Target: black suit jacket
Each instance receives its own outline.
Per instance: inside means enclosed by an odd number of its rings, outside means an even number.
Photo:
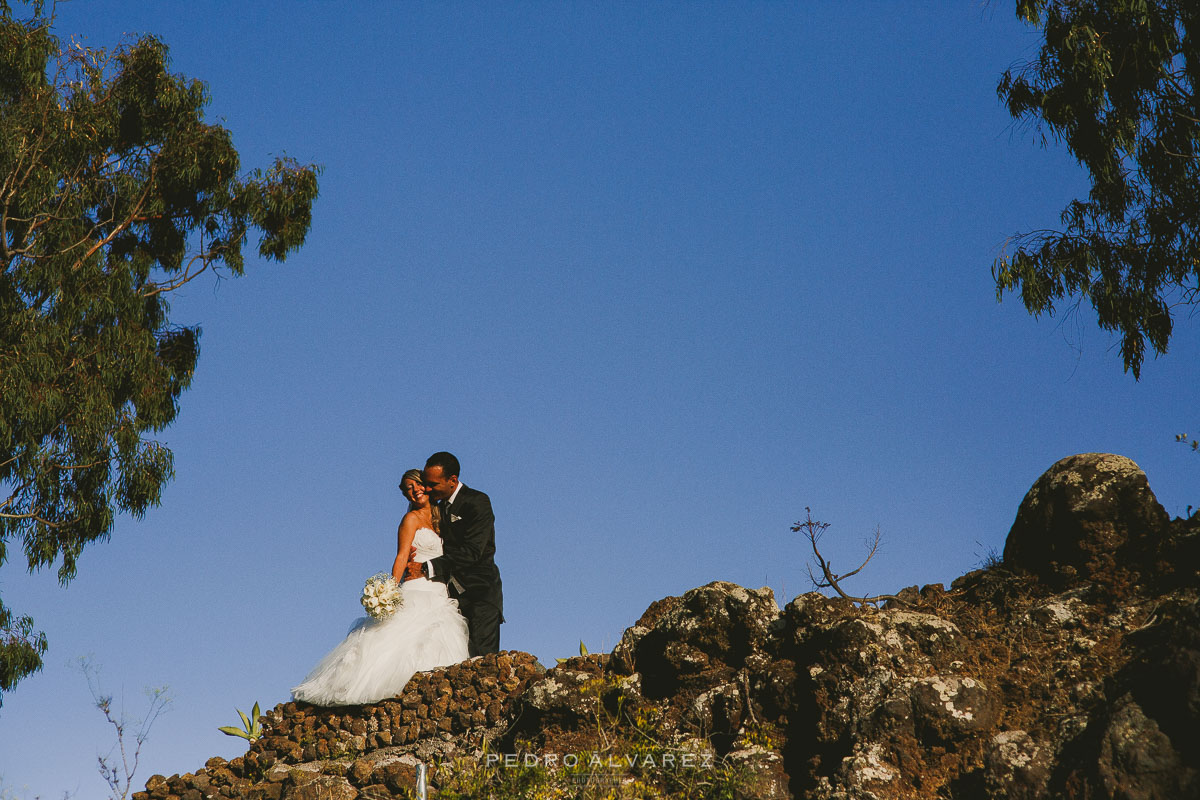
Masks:
[[[466,603],[487,602],[502,611],[502,585],[498,569],[494,561],[495,545],[494,516],[489,497],[484,493],[462,485],[452,504],[443,506],[440,524],[444,555],[431,559],[433,579],[447,584],[451,595]]]

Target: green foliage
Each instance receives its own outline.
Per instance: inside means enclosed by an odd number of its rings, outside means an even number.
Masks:
[[[1044,31],[1044,44],[1034,62],[1004,73],[997,90],[1014,119],[1030,122],[1041,134],[1064,142],[1090,175],[1092,185],[1086,199],[1072,201],[1061,214],[1063,229],[1018,235],[1015,248],[992,265],[998,296],[1017,291],[1030,314],[1053,313],[1065,298],[1086,299],[1095,309],[1100,327],[1119,334],[1124,367],[1139,379],[1147,344],[1156,356],[1166,352],[1172,331],[1174,306],[1200,303],[1200,139],[1200,109],[1195,91],[1200,73],[1200,5],[1192,0],[1017,0],[1017,17]]]
[[[651,797],[666,800],[739,800],[747,795],[746,788],[750,779],[746,771],[710,754],[666,747],[652,737],[658,731],[639,731],[634,737],[621,739],[606,751],[588,750],[563,754],[539,754],[520,745],[514,754],[492,754],[485,750],[473,758],[462,757],[436,764],[433,774],[439,800],[491,800],[498,798],[529,800],[557,800],[561,798],[578,798],[582,800],[646,800]]]
[[[585,656],[590,653],[582,640],[580,640],[579,647],[579,656]],[[567,661],[567,658],[556,658],[556,663],[560,665]]]
[[[739,746],[749,747],[755,746],[770,750],[780,750],[781,735],[774,725],[768,722],[756,723],[751,724],[739,740]]]
[[[259,256],[280,261],[304,242],[317,192],[317,169],[285,158],[239,178],[240,162],[228,130],[203,120],[209,95],[203,83],[170,73],[166,45],[150,35],[107,52],[59,40],[35,3],[31,19],[17,19],[8,3],[0,2],[0,555],[0,566],[8,559],[8,542],[19,542],[30,572],[58,563],[58,580],[65,585],[74,575],[83,546],[109,537],[117,512],[139,517],[159,502],[163,486],[173,475],[172,453],[151,437],[175,420],[180,394],[190,385],[198,356],[200,330],[171,323],[167,299],[172,291],[208,270],[240,275],[245,267],[243,247],[255,231]],[[0,692],[40,667],[45,641],[26,616],[17,618],[0,603]]]
[[[497,797],[512,798],[548,799],[557,796],[552,784],[554,773],[537,761],[526,762],[522,760],[512,767],[506,768],[501,763],[493,764],[487,760],[488,751],[485,747],[479,758],[458,758],[437,764],[434,770],[434,777],[438,786],[437,796],[446,800],[490,800]]]
[[[531,800],[573,798],[605,800],[661,798],[665,800],[741,800],[752,778],[746,769],[717,756],[705,740],[694,739],[680,743],[664,741],[665,722],[661,709],[646,706],[631,714],[619,701],[612,709],[606,701],[619,686],[621,680],[614,676],[599,676],[579,687],[579,691],[592,699],[596,723],[596,747],[560,752],[552,749],[540,752],[527,741],[515,741],[513,753],[493,753],[487,745],[475,757],[462,757],[438,763],[431,774],[439,800],[491,800],[495,798],[524,798]],[[773,743],[764,733],[763,740]]]
[[[256,701],[249,717],[238,709],[234,708],[241,720],[243,727],[239,728],[235,726],[222,726],[217,729],[227,735],[241,737],[252,743],[262,736],[262,727],[258,720],[261,714],[259,705]]]
[[[22,677],[39,669],[41,665],[41,657],[48,646],[44,633],[34,631],[32,618],[24,616],[15,619],[11,611],[0,604],[0,692],[11,690]]]

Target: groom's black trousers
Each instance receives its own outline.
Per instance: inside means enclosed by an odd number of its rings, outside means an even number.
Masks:
[[[467,621],[469,632],[469,657],[499,652],[500,624],[504,620],[501,611],[495,606],[485,601],[476,603],[460,604],[460,609]]]

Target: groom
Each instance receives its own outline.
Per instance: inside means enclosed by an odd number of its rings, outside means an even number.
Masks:
[[[469,627],[469,656],[499,652],[499,625],[504,622],[501,578],[493,557],[495,552],[494,517],[488,495],[465,486],[459,480],[460,466],[456,457],[448,452],[438,452],[429,457],[423,471],[423,484],[440,511],[440,532],[443,542],[443,555],[422,563],[410,562],[405,566],[408,578],[425,577],[447,584],[450,596],[456,598]]]

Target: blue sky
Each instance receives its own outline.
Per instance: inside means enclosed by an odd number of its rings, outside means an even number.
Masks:
[[[868,594],[956,578],[1001,548],[1024,491],[1056,459],[1089,450],[1122,453],[1140,463],[1172,516],[1199,502],[1200,458],[1172,440],[1200,424],[1193,399],[1200,349],[1196,319],[1180,318],[1170,355],[1146,364],[1140,384],[1122,372],[1118,352],[1087,311],[1034,321],[1014,298],[996,303],[989,266],[1012,233],[1055,225],[1060,208],[1087,185],[1064,148],[1042,149],[1010,121],[994,95],[1000,72],[1036,52],[1037,34],[1016,23],[1008,3],[593,4],[100,2],[59,3],[57,32],[106,48],[128,33],[154,32],[170,45],[175,70],[209,83],[212,118],[229,126],[248,169],[280,153],[325,165],[309,244],[284,265],[252,263],[243,279],[194,281],[173,299],[173,319],[203,326],[199,370],[177,423],[161,437],[175,452],[177,477],[145,520],[119,519],[110,541],[85,550],[75,582],[60,589],[51,570],[28,577],[19,559],[0,568],[5,603],[34,617],[51,641],[44,671],[23,681],[0,708],[0,796],[53,798],[102,794],[94,757],[113,741],[71,661],[92,655],[103,685],[135,713],[144,708],[143,686],[167,684],[176,700],[144,745],[138,778],[196,770],[210,755],[237,756],[244,748],[216,731],[254,703],[278,704],[358,615],[362,579],[391,565],[402,504],[397,478],[437,449],[460,456],[464,482],[491,494],[507,605],[501,646],[533,652],[547,665],[585,644],[606,651],[652,601],[718,579],[773,588],[781,603],[810,588],[804,544],[788,528],[808,507],[831,525],[825,548],[836,569],[856,566],[863,540],[879,525],[884,548],[849,588]]]

